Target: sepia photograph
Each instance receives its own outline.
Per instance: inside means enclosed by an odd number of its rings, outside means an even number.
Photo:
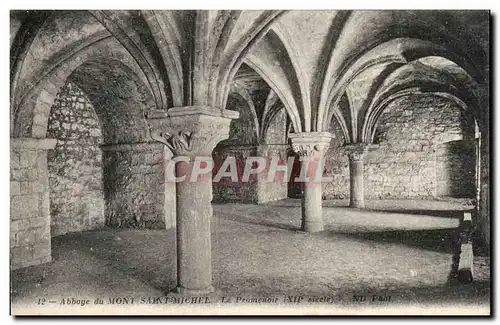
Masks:
[[[490,164],[492,160],[490,40],[492,13],[485,10],[291,10],[144,9],[140,10],[10,10],[9,86],[10,116],[10,247],[9,254],[10,314],[14,316],[50,315],[308,315],[353,316],[365,315],[492,316]]]

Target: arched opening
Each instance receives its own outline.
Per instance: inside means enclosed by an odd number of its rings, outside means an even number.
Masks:
[[[475,135],[474,120],[470,113],[447,98],[430,94],[415,94],[401,97],[390,103],[381,115],[374,137],[375,147],[367,154],[365,170],[367,196],[372,199],[395,198],[431,198],[450,197],[473,198],[474,190],[469,187],[475,183],[469,179],[470,172],[474,178],[474,155],[473,146]],[[469,189],[462,189],[464,193],[457,193],[458,181],[468,183]],[[465,173],[468,175],[455,175]],[[472,166],[469,158],[472,158]]]
[[[118,227],[161,228],[165,227],[163,216],[164,194],[164,182],[162,170],[163,156],[162,145],[151,142],[148,134],[148,128],[143,114],[155,107],[150,92],[128,67],[115,60],[97,60],[87,62],[79,66],[68,78],[85,92],[94,106],[103,126],[103,157],[102,161],[106,224]]]
[[[213,152],[214,164],[214,181],[213,185],[214,197],[214,202],[236,202],[261,203],[283,199],[287,196],[286,182],[278,175],[275,182],[269,182],[267,173],[273,158],[279,159],[279,164],[286,164],[287,154],[287,140],[286,127],[288,119],[287,114],[279,98],[260,75],[246,64],[242,64],[233,81],[226,105],[227,110],[239,111],[240,115],[238,119],[231,122],[229,137],[217,145]],[[257,157],[262,158],[267,162],[263,172],[250,175],[248,181],[243,180],[244,172],[248,157]],[[228,166],[223,164],[228,157],[235,160],[237,183],[228,176],[218,179],[217,174],[226,170],[220,170]]]
[[[248,104],[243,98],[232,91],[229,95],[227,102],[227,109],[238,111],[240,114],[239,118],[231,122],[230,129],[230,133],[228,139],[222,141],[217,145],[213,151],[212,156],[214,160],[214,179],[228,157],[235,158],[235,165],[230,166],[227,171],[236,166],[237,183],[230,177],[223,177],[213,183],[214,202],[254,202],[257,195],[253,177],[249,182],[242,182],[243,171],[245,167],[245,162],[248,157],[256,156],[258,143],[258,127]]]
[[[173,221],[165,217],[166,196],[163,170],[164,146],[151,140],[144,113],[155,107],[150,90],[133,69],[129,67],[130,61],[120,56],[106,55],[107,48],[98,47],[76,55],[40,80],[19,109],[13,131],[15,137],[11,139],[11,154],[17,162],[11,166],[12,180],[15,188],[11,201],[20,208],[13,210],[12,218],[19,221],[14,225],[15,249],[13,255],[13,268],[51,261],[51,236],[98,228],[102,226],[169,229]],[[22,222],[26,215],[37,215],[36,224]],[[36,233],[36,237],[25,238],[20,235]],[[21,182],[26,193],[21,193]],[[27,198],[32,203],[23,205]]]
[[[51,231],[52,236],[62,235],[67,233],[95,229],[105,225],[105,209],[103,187],[102,152],[100,147],[103,143],[102,129],[94,108],[84,92],[78,86],[68,81],[58,92],[49,116],[47,137],[57,139],[55,147],[47,152],[47,161],[49,176]]]

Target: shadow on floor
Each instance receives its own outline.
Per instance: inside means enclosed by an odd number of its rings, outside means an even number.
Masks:
[[[367,208],[362,211],[379,212],[391,213],[398,214],[421,215],[444,218],[454,218],[459,219],[463,217],[463,211],[469,209],[459,210],[439,210],[417,209],[398,209],[376,208]]]
[[[346,236],[364,240],[374,241],[382,243],[395,243],[438,252],[447,253],[455,253],[454,243],[458,240],[458,228],[445,228],[443,229],[404,230],[391,230],[371,232],[365,232],[347,233],[335,231],[330,231],[326,230],[325,233],[333,235],[341,234]]]
[[[91,256],[101,261],[103,265],[109,266],[116,270],[118,274],[122,273],[150,285],[156,289],[165,292],[175,287],[176,283],[176,265],[175,230],[136,230],[106,229],[102,230],[69,234],[52,238],[52,252],[53,260],[65,259],[68,251],[76,251],[80,254],[87,254],[91,251]],[[134,245],[128,245],[133,237]],[[129,238],[123,239],[124,235]]]
[[[270,221],[266,219],[259,219],[246,216],[238,216],[236,217],[217,212],[217,217],[222,219],[236,222],[240,222],[257,225],[268,227],[285,230],[294,231],[301,231],[300,227],[297,227],[293,225],[289,224]]]
[[[336,235],[341,234],[353,238],[371,241],[375,241],[381,243],[393,243],[405,245],[422,249],[444,253],[452,254],[452,262],[448,277],[448,282],[452,283],[457,281],[458,268],[460,253],[459,232],[459,228],[447,228],[443,229],[408,230],[400,230],[354,233],[340,233],[336,231],[324,232],[330,235]]]

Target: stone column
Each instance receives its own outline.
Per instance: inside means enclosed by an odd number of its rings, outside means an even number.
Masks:
[[[31,138],[11,138],[10,145],[11,150],[10,155],[10,251],[11,269],[15,269],[50,262],[51,260],[51,237],[50,233],[51,223],[50,212],[49,181],[47,163],[47,151],[55,147],[57,140],[44,138],[39,139]]]
[[[301,175],[306,176],[302,181],[302,230],[308,232],[316,232],[324,230],[322,214],[322,187],[321,180],[322,172],[316,173],[319,166],[324,167],[320,163],[323,159],[324,155],[328,149],[331,138],[331,134],[327,132],[304,132],[289,135],[293,150],[299,155],[301,162]]]
[[[191,172],[193,168],[195,158],[204,157],[211,160],[213,150],[218,142],[228,138],[231,119],[238,118],[238,113],[230,111],[223,111],[209,107],[192,106],[190,107],[178,107],[170,109],[167,117],[157,113],[148,115],[148,122],[150,126],[152,138],[166,145],[172,151],[174,160],[183,157],[187,161],[175,162],[175,177],[186,176],[184,180],[176,183],[176,200],[177,218],[176,222],[177,236],[177,293],[189,295],[198,295],[213,292],[212,280],[211,237],[210,223],[212,215],[212,172],[199,175],[196,181],[191,181]]]
[[[350,207],[357,208],[364,208],[364,156],[368,148],[368,145],[364,143],[359,143],[355,144],[347,145],[345,148],[349,158],[350,182]]]
[[[173,158],[173,154],[171,150],[164,145],[163,156],[163,165],[162,169],[163,171],[164,187],[165,191],[164,196],[164,207],[165,221],[166,229],[170,229],[176,227],[176,184],[172,182],[166,181],[165,168],[171,160]]]

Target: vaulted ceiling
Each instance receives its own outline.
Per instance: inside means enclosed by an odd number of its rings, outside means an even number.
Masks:
[[[11,107],[15,120],[30,96],[50,76],[57,73],[71,59],[78,60],[81,52],[107,39],[126,51],[120,57],[131,62],[130,67],[150,90],[157,110],[167,110],[171,107],[198,105],[216,107],[224,111],[229,93],[234,93],[246,102],[263,129],[272,112],[285,108],[296,132],[324,131],[328,129],[332,117],[337,119],[348,142],[367,142],[372,138],[378,117],[390,101],[409,92],[433,92],[446,95],[472,110],[479,123],[485,124],[488,116],[489,60],[489,11],[286,11],[282,10],[260,11],[221,10],[217,11],[15,11],[11,12]]]

